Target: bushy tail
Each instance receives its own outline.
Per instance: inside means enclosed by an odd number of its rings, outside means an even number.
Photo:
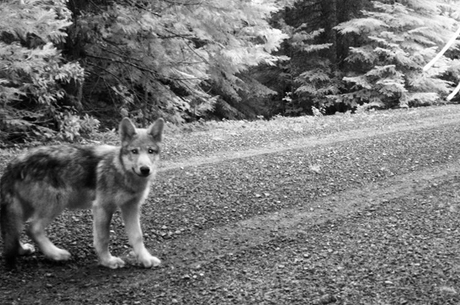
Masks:
[[[8,186],[3,176],[0,185],[0,224],[1,234],[3,241],[3,256],[5,260],[6,269],[14,269],[16,264],[16,258],[19,254],[21,246],[20,241],[20,236],[23,224],[23,210],[20,204],[15,205],[15,199],[8,190]]]

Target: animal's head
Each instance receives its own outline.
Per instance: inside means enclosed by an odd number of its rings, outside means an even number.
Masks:
[[[130,170],[140,177],[145,177],[154,176],[156,172],[159,159],[160,148],[164,124],[164,120],[160,118],[147,128],[136,128],[134,124],[127,118],[125,118],[120,122],[119,131],[121,139],[121,160],[126,170]]]

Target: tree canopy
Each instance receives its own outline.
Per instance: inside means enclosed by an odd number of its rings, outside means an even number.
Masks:
[[[9,0],[0,2],[0,61],[0,129],[19,131],[7,133],[8,140],[13,140],[25,131],[29,134],[72,139],[85,135],[98,127],[100,122],[107,127],[126,115],[144,123],[160,116],[175,123],[212,118],[254,118],[259,116],[294,115],[352,110],[359,106],[387,108],[396,106],[407,107],[441,102],[459,79],[458,50],[456,44],[426,73],[422,69],[459,27],[459,0],[425,0],[376,1],[366,0],[236,0],[228,1],[206,0],[113,0],[86,1]]]

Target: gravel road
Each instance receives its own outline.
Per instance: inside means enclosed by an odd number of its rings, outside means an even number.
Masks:
[[[231,129],[217,128],[185,134],[171,134],[165,145],[163,168],[142,213],[146,245],[165,262],[159,267],[148,271],[132,265],[119,271],[107,270],[97,266],[91,244],[91,215],[84,211],[64,213],[49,230],[51,238],[71,252],[74,258],[69,262],[58,264],[47,261],[39,254],[21,259],[18,273],[6,273],[0,266],[0,304],[47,304],[52,301],[61,304],[409,304],[460,304],[460,214],[460,197],[458,173],[460,169],[460,106],[444,106],[406,111],[402,110],[350,116],[243,123]],[[116,216],[113,228],[113,252],[130,260],[129,251],[120,218]],[[16,153],[4,151],[4,156]]]

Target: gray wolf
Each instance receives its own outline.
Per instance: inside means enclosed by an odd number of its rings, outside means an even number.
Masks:
[[[140,208],[149,193],[150,184],[157,171],[164,122],[161,118],[145,129],[138,129],[128,118],[124,118],[119,125],[121,145],[117,147],[108,145],[88,146],[64,145],[38,148],[18,157],[8,164],[0,181],[0,226],[4,243],[4,257],[7,268],[15,268],[17,256],[33,253],[35,248],[29,244],[23,244],[20,240],[20,235],[27,220],[26,233],[38,246],[44,255],[51,260],[60,261],[68,260],[71,256],[69,252],[54,245],[45,234],[45,227],[65,209],[92,208],[93,220],[94,245],[100,264],[113,269],[123,267],[126,263],[121,259],[110,254],[109,249],[109,228],[113,213],[120,208],[128,238],[138,263],[145,267],[159,266],[160,260],[150,254],[144,245],[140,222]]]

